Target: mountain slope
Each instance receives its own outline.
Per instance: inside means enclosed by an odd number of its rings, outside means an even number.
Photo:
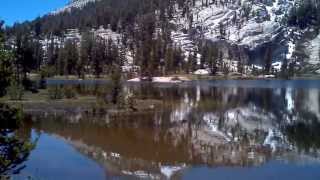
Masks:
[[[91,3],[96,1],[98,0],[71,0],[66,6],[57,10],[53,12],[52,13],[52,14],[56,14],[61,13],[66,11],[70,11],[73,8],[80,8],[80,9],[87,5],[89,3]]]
[[[200,69],[213,73],[221,72],[225,73],[234,72],[249,74],[263,73],[279,75],[281,70],[286,73],[293,71],[300,74],[316,74],[320,72],[319,46],[320,8],[319,2],[314,0],[197,0],[166,0],[162,1],[152,0],[121,0],[117,1],[109,0],[76,0],[71,2],[66,6],[28,25],[26,29],[37,29],[35,25],[40,24],[42,30],[41,34],[44,39],[50,39],[53,34],[63,42],[71,36],[70,32],[79,32],[78,43],[83,33],[89,29],[99,36],[99,29],[116,32],[103,35],[104,39],[110,38],[112,34],[118,34],[116,41],[119,48],[126,52],[124,56],[130,59],[126,65],[134,65],[139,67],[148,74],[151,62],[155,59],[158,64],[154,75],[159,75],[163,67],[171,71],[164,74],[180,71],[183,69],[188,72]],[[182,54],[178,56],[170,54],[172,50],[174,54]],[[156,57],[154,51],[158,52]],[[177,68],[168,67],[169,65]]]
[[[237,45],[244,48],[247,53],[246,61],[247,61],[259,64],[263,64],[265,55],[262,51],[266,52],[265,50],[265,45],[270,46],[276,46],[273,48],[274,54],[274,61],[283,61],[284,58],[291,59],[295,46],[291,36],[289,36],[290,28],[283,24],[284,18],[292,7],[294,2],[289,0],[279,1],[252,1],[244,0],[240,1],[231,1],[228,3],[210,3],[204,6],[202,5],[201,1],[197,1],[195,6],[189,15],[181,16],[179,11],[173,22],[179,27],[178,31],[194,29],[199,37],[214,42],[223,40],[224,41],[231,45]],[[179,39],[175,40],[179,43]]]
[[[293,27],[289,27],[286,23],[286,19],[289,14],[291,9],[298,5],[294,0],[265,0],[261,1],[243,0],[219,1],[211,0],[213,1],[195,1],[195,3],[186,0],[183,8],[176,7],[174,16],[170,22],[175,25],[176,29],[170,34],[175,43],[181,46],[188,53],[197,49],[195,46],[201,41],[206,40],[213,43],[217,43],[221,46],[218,50],[223,52],[224,58],[234,61],[238,61],[240,56],[238,51],[240,51],[243,61],[250,64],[264,65],[266,60],[267,53],[272,53],[273,62],[281,62],[273,64],[275,70],[280,71],[283,61],[296,61],[295,53],[296,45],[305,32]],[[318,39],[314,38],[307,42],[312,44],[313,49],[307,48],[305,54],[311,54],[305,62],[314,65],[319,64],[318,49]],[[79,0],[72,3],[64,8],[75,7],[81,7],[89,1],[87,0]],[[192,7],[186,13],[186,7]],[[303,62],[303,59],[297,61]],[[271,47],[271,50],[267,50]]]

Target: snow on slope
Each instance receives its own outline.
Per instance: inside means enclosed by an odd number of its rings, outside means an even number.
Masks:
[[[309,47],[308,45],[307,51],[310,56],[309,55],[309,59],[308,63],[315,65],[315,64],[319,64],[320,62],[319,56],[320,52],[320,34],[318,34],[318,36],[309,42]]]
[[[289,0],[267,0],[263,3],[256,1],[252,3],[248,0],[242,0],[240,5],[235,1],[225,5],[219,3],[208,5],[208,7],[204,7],[201,5],[201,1],[197,1],[196,5],[192,10],[191,15],[194,21],[192,26],[198,29],[199,33],[201,33],[205,39],[216,40],[221,38],[220,28],[224,27],[226,31],[225,39],[233,43],[236,43],[242,45],[247,45],[251,48],[255,48],[261,44],[269,41],[276,37],[279,34],[282,27],[280,22],[287,12],[293,5],[293,1]],[[182,29],[187,27],[190,20],[190,18],[181,16],[181,11],[178,11],[174,23],[178,25]],[[248,19],[244,18],[244,9],[249,7],[250,11],[248,17]],[[177,41],[182,40],[178,38]]]
[[[304,32],[291,27],[288,27],[282,22],[288,13],[290,9],[294,6],[295,0],[245,0],[216,1],[203,7],[201,0],[196,0],[196,4],[192,8],[189,14],[182,15],[182,9],[176,6],[173,20],[170,22],[176,26],[176,30],[171,32],[171,37],[176,45],[180,46],[185,53],[186,62],[190,52],[197,52],[198,39],[202,39],[209,40],[213,42],[224,41],[231,45],[238,45],[250,50],[254,51],[267,43],[276,41],[286,48],[286,50],[280,50],[273,61],[278,64],[285,58],[289,60],[294,60],[297,42]],[[318,64],[318,56],[319,36],[310,43],[310,65]],[[66,11],[72,8],[83,8],[87,3],[96,1],[98,0],[74,0],[64,7],[53,13],[58,13]],[[229,59],[224,55],[224,63],[228,63],[225,59],[237,62],[237,59]],[[263,64],[263,58],[253,63]],[[199,65],[201,55],[197,54]],[[281,68],[274,67],[277,71]],[[234,67],[232,71],[238,71]],[[222,28],[224,31],[223,35],[221,32]]]
[[[69,11],[73,8],[82,8],[86,5],[91,2],[94,2],[98,0],[72,0],[69,4],[64,7],[57,10],[51,13],[53,14],[57,14],[62,12]]]

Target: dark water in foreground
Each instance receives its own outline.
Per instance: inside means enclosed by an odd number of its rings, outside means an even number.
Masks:
[[[146,111],[118,117],[112,117],[107,114],[92,114],[80,107],[68,110],[64,112],[35,114],[31,113],[32,119],[25,122],[24,128],[19,131],[22,137],[36,139],[36,146],[25,163],[25,168],[14,178],[21,179],[30,176],[36,179],[188,179],[232,179],[245,180],[249,179],[288,180],[301,179],[316,180],[320,179],[320,81],[304,81],[205,81],[177,85],[161,84],[154,85],[142,84],[129,84],[124,88],[125,94],[134,94],[136,97],[161,101],[162,105]],[[101,82],[97,86],[92,82],[81,85],[71,83],[81,94],[94,93],[99,86],[108,86]],[[51,81],[48,85],[53,86],[58,83],[71,85],[67,82]]]

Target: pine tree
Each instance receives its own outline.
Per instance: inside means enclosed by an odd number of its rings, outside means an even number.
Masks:
[[[208,58],[209,52],[208,47],[206,44],[203,48],[202,46],[201,54],[200,63],[200,68],[203,69],[205,64],[208,62]]]
[[[67,75],[71,75],[75,74],[75,66],[77,63],[79,56],[78,50],[77,43],[71,40],[67,40],[65,44],[65,45],[64,49],[66,58],[65,61],[65,72]]]
[[[59,75],[61,72],[60,73],[61,67],[65,67],[64,66],[60,66],[60,58],[59,60],[60,56],[59,58],[60,54],[60,50],[63,48],[58,48],[60,47],[56,46],[53,51],[53,56],[52,61],[53,59],[52,63],[54,64],[48,64],[50,67],[50,65],[54,66],[55,74],[55,75]]]
[[[157,73],[158,64],[157,63],[156,54],[155,50],[152,50],[150,56],[150,62],[148,70],[150,72],[149,75],[150,76],[149,79],[156,75]]]
[[[158,34],[157,37],[157,39],[154,46],[153,51],[153,60],[152,65],[153,63],[153,69],[155,70],[154,74],[159,74],[159,67],[161,63],[161,59],[163,58],[163,52],[162,54],[163,44],[162,39],[160,34]]]
[[[288,74],[287,70],[288,68],[288,63],[287,59],[284,59],[281,66],[281,73],[280,71],[281,75],[280,73],[281,77],[286,78],[287,78]]]
[[[104,45],[102,41],[98,39],[96,39],[91,52],[91,67],[93,68],[94,74],[96,78],[100,78],[100,76],[103,72],[103,65],[105,54],[105,49]]]
[[[289,25],[293,26],[297,26],[303,29],[304,29],[309,25],[320,25],[320,12],[319,14],[320,9],[319,5],[319,1],[315,0],[298,0],[300,1],[296,1],[296,3],[289,13],[289,15],[287,21]]]
[[[126,49],[124,45],[122,45],[116,50],[118,51],[119,59],[119,63],[121,66],[125,65],[126,61],[127,63],[126,53]]]
[[[209,58],[208,56],[209,60],[209,64],[211,72],[211,74],[215,74],[217,70],[217,64],[218,54],[218,50],[216,46],[217,45],[213,45],[209,50],[209,56],[208,54]]]
[[[112,39],[108,39],[106,43],[106,51],[105,49],[106,63],[107,65],[111,65],[115,62],[115,58],[113,54],[115,53],[113,51],[114,47],[113,41]]]
[[[192,64],[193,62],[193,55],[190,51],[187,58],[187,64],[185,68],[186,73],[189,74],[191,72],[193,72]]]
[[[184,56],[182,50],[180,46],[176,47],[175,46],[174,53],[174,63],[173,65],[175,73],[177,73],[177,71],[181,71],[182,70],[181,68],[184,60]]]
[[[93,42],[93,36],[91,33],[87,32],[86,31],[83,35],[83,36],[80,43],[80,56],[77,63],[76,67],[77,75],[83,79],[84,79],[85,75],[85,74],[89,73],[86,71],[91,58],[90,54],[92,50]]]
[[[190,53],[189,57],[189,61],[191,65],[190,66],[191,71],[193,72],[197,70],[198,62],[197,52],[193,52],[193,54]]]
[[[12,66],[12,56],[10,52],[5,49],[4,44],[5,39],[3,29],[2,27],[4,23],[3,21],[0,21],[0,97],[6,94],[6,89],[10,84],[10,77],[11,77],[13,73]]]
[[[150,65],[151,51],[151,47],[150,49],[151,44],[149,43],[143,42],[142,45],[142,56],[140,57],[141,63],[141,76],[144,77],[149,77],[153,76],[151,74],[150,67],[149,63]]]
[[[226,34],[226,29],[225,25],[221,22],[219,24],[219,31],[221,38],[225,38]]]
[[[224,56],[223,52],[219,51],[219,58],[220,70],[224,71],[223,70],[224,68],[224,58],[223,54]]]
[[[295,73],[295,62],[291,62],[289,65],[288,72],[288,77],[294,77]]]
[[[167,74],[173,71],[174,67],[173,63],[174,59],[173,49],[172,46],[169,46],[166,51],[165,58],[165,70],[166,74]]]
[[[237,63],[237,69],[238,73],[242,73],[240,74],[244,73],[244,64],[242,60],[243,59],[239,59]]]
[[[121,71],[119,66],[115,65],[114,65],[112,69],[111,80],[112,84],[111,85],[111,94],[112,100],[111,100],[113,104],[117,104],[121,101],[120,97],[121,98],[122,85],[121,84]]]
[[[29,34],[23,34],[25,35],[19,34],[17,34],[16,41],[16,47],[15,51],[16,59],[16,69],[18,80],[18,81],[23,80],[27,80],[27,73],[32,72],[30,71],[36,69],[37,65],[37,59],[35,59],[34,54],[34,45],[32,40],[29,36]],[[22,80],[21,78],[22,75]]]
[[[55,42],[54,44],[54,39],[52,36],[49,44],[47,44],[47,50],[46,48],[47,56],[47,61],[48,65],[56,65],[57,63],[58,53],[56,52],[58,52]]]
[[[42,48],[42,45],[39,40],[36,40],[34,43],[33,48],[34,46],[33,55],[34,60],[35,58],[36,63],[36,67],[37,71],[38,71],[42,70],[40,69],[44,62],[43,63],[44,59],[44,52]]]
[[[63,75],[65,74],[65,70],[64,67],[65,69],[66,59],[66,53],[63,47],[59,48],[57,48],[58,53],[58,57],[56,63],[56,74],[59,75]]]
[[[270,72],[272,65],[272,47],[268,46],[265,54],[265,72],[266,74],[270,73]]]

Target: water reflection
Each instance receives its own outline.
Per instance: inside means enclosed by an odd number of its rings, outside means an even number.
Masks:
[[[21,115],[18,109],[12,108],[5,104],[0,103],[0,108],[0,178],[5,178],[5,176],[11,177],[11,175],[20,173],[21,170],[25,168],[24,162],[28,159],[30,153],[35,146],[37,142],[32,142],[30,137],[31,133],[31,127],[25,126],[18,131],[18,128],[21,127]]]
[[[107,113],[93,114],[80,108],[64,113],[33,113],[33,121],[30,125],[38,131],[56,135],[65,140],[80,152],[94,160],[105,167],[109,176],[128,176],[154,178],[181,178],[184,169],[200,165],[211,167],[231,166],[244,167],[258,166],[275,159],[293,163],[306,162],[319,162],[320,132],[320,110],[319,106],[320,98],[320,89],[314,88],[279,87],[274,88],[230,87],[220,87],[196,84],[175,86],[142,84],[143,85],[129,85],[124,88],[126,93],[133,93],[136,98],[161,100],[164,106],[157,107],[152,111],[114,117]],[[80,94],[95,94],[100,87],[91,88],[74,85]]]

